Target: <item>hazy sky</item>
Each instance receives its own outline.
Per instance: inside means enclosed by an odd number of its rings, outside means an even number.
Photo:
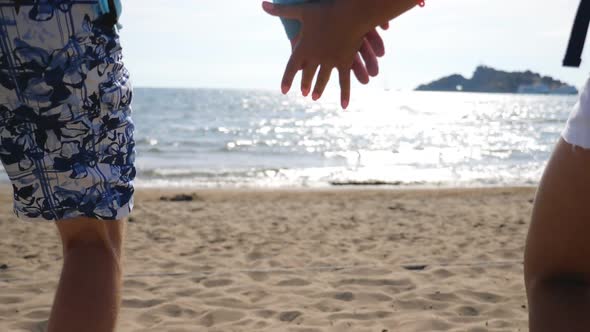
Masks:
[[[561,66],[573,19],[579,0],[427,0],[426,8],[417,8],[392,22],[390,30],[383,33],[388,53],[381,63],[381,75],[371,83],[374,88],[411,89],[418,85],[452,73],[459,73],[470,77],[476,65],[483,64],[506,70],[531,70],[556,77],[578,86],[582,85],[587,77],[590,66],[590,46],[581,69],[566,69]],[[279,83],[290,49],[279,20],[263,13],[260,0],[122,0],[124,4],[122,37],[127,61],[136,86],[254,88],[279,88]]]

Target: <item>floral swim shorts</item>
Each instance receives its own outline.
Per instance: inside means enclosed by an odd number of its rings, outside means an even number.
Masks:
[[[118,34],[113,24],[106,24],[98,1],[52,0],[23,1],[17,6],[14,1],[0,0],[0,158],[13,186],[15,212],[20,217],[50,220],[54,221],[79,217],[86,217],[104,220],[118,220],[130,214],[133,203],[133,192],[135,143],[133,137],[134,126],[131,117],[132,90],[128,72],[123,64]]]

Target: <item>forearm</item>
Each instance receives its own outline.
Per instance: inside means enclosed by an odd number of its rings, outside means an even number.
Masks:
[[[357,13],[362,16],[361,19],[365,25],[362,29],[371,29],[395,18],[408,11],[418,5],[418,0],[346,0],[351,3],[351,7]]]

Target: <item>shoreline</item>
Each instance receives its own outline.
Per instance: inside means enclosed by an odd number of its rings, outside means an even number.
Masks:
[[[162,185],[152,186],[136,185],[135,188],[136,193],[147,191],[166,192],[172,192],[179,193],[187,191],[206,192],[324,192],[336,191],[339,192],[356,192],[360,191],[389,192],[399,192],[403,193],[410,192],[418,192],[439,191],[444,192],[455,191],[483,191],[514,190],[531,190],[536,191],[538,184],[533,185],[509,185],[505,186],[499,185],[449,186],[410,186],[360,185],[337,185],[322,187],[298,187],[294,186],[290,187],[236,187],[217,187],[181,186],[166,186]],[[5,191],[11,192],[12,188],[10,183],[0,183],[0,199]]]

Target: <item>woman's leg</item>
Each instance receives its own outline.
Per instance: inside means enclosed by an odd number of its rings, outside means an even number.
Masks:
[[[111,332],[115,330],[120,304],[120,297],[122,274],[121,260],[125,221],[101,221],[85,218],[78,218],[70,220],[56,222],[62,239],[64,254],[64,264],[49,323],[48,332]]]
[[[562,139],[558,144],[544,174],[536,199],[525,254],[525,279],[529,302],[531,332],[552,331],[590,331],[590,151],[570,145]]]

